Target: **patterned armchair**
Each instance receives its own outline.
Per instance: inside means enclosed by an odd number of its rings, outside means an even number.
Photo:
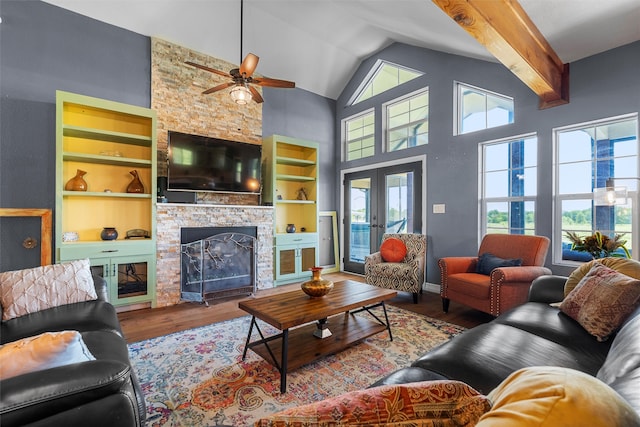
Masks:
[[[540,276],[552,274],[551,270],[543,266],[551,240],[543,236],[499,234],[486,234],[482,240],[477,257],[453,257],[441,258],[438,262],[441,272],[441,294],[444,312],[448,311],[450,299],[497,317],[509,309],[527,301],[530,286],[533,280]],[[521,259],[521,266],[506,266],[495,268],[485,274],[477,272],[478,263],[482,254],[489,254],[504,259]]]
[[[412,293],[414,303],[417,303],[418,293],[422,292],[422,288],[425,278],[426,248],[427,250],[426,236],[421,234],[383,234],[382,242],[389,238],[393,237],[399,239],[404,242],[407,250],[404,259],[400,262],[386,262],[383,260],[380,252],[376,252],[365,257],[365,273],[366,283],[383,288]]]

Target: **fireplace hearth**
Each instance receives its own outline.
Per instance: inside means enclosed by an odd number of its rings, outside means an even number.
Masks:
[[[183,227],[181,231],[181,299],[185,301],[204,302],[239,295],[248,295],[255,293],[257,272],[256,253],[257,227]]]

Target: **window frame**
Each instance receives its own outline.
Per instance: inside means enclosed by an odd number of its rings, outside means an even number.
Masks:
[[[453,130],[454,136],[471,134],[472,133],[503,126],[514,124],[516,119],[515,104],[515,98],[496,92],[458,81],[454,81],[454,119]],[[485,98],[485,107],[484,111],[485,117],[485,127],[480,129],[476,129],[463,132],[463,122],[462,112],[464,104],[463,99],[463,92],[462,88],[466,88],[483,94]],[[510,101],[512,105],[511,118],[509,122],[493,126],[487,126],[488,121],[487,118],[488,114],[487,105],[487,100],[490,96],[504,100]]]
[[[478,200],[479,206],[478,210],[479,222],[479,238],[493,230],[488,227],[488,212],[487,205],[490,203],[505,203],[509,204],[521,202],[524,203],[533,203],[533,208],[534,224],[533,229],[526,227],[526,210],[523,214],[525,219],[521,234],[536,234],[537,222],[537,209],[538,205],[537,200],[539,191],[537,183],[539,166],[538,162],[539,142],[538,134],[535,132],[519,135],[483,142],[478,145],[478,169],[479,173],[478,184]],[[521,141],[523,145],[528,139],[535,139],[535,151],[534,160],[535,162],[533,166],[526,166],[526,160],[521,167],[514,168],[510,162],[506,170],[509,177],[515,170],[524,169],[535,169],[535,174],[533,178],[536,184],[536,190],[535,194],[525,195],[523,186],[523,194],[518,196],[511,195],[496,197],[488,197],[486,189],[487,177],[487,172],[497,172],[494,170],[488,171],[486,167],[486,161],[487,157],[486,148],[492,146],[506,144],[510,145],[515,142]],[[508,222],[511,223],[511,206],[508,207]],[[508,224],[507,233],[512,235],[512,226]]]
[[[392,100],[382,104],[384,133],[383,134],[383,152],[394,152],[427,145],[430,132],[429,128],[430,112],[430,90],[428,86],[422,88],[407,94],[405,94]],[[427,116],[425,119],[406,123],[402,126],[391,129],[389,125],[390,121],[389,113],[390,108],[417,98],[425,94],[427,95]],[[390,133],[395,130],[403,129],[420,124],[425,123],[427,124],[427,142],[422,144],[417,144],[393,150],[391,150],[389,146],[390,140]]]
[[[552,130],[553,156],[553,229],[552,233],[553,239],[553,263],[557,265],[564,265],[573,266],[580,265],[583,261],[563,259],[563,240],[564,236],[562,202],[566,200],[591,200],[591,234],[596,230],[595,220],[597,222],[596,207],[594,203],[595,195],[594,191],[597,185],[597,162],[602,161],[603,157],[598,157],[594,148],[594,141],[592,140],[590,162],[592,184],[590,192],[560,194],[560,167],[565,164],[580,163],[576,161],[560,163],[560,152],[559,135],[564,132],[577,131],[590,128],[597,128],[635,120],[635,136],[637,147],[635,155],[636,171],[640,176],[640,130],[638,113],[632,113],[623,115],[605,118],[554,128]],[[629,177],[623,174],[616,177],[615,172],[612,178],[617,178],[616,187],[623,177],[635,181],[636,192],[629,191],[627,198],[631,211],[631,236],[625,240],[631,240],[631,247],[635,249],[632,253],[632,259],[640,260],[640,177]],[[607,157],[612,160],[631,156],[615,156]]]
[[[386,60],[381,59],[377,59],[374,64],[363,79],[347,102],[347,105],[356,105],[367,100],[386,92],[391,89],[397,87],[415,79],[424,76],[424,72]],[[376,78],[383,69],[385,65],[388,65],[396,68],[399,70],[403,70],[416,74],[416,76],[406,81],[396,83],[393,87],[380,92],[374,93],[370,96],[362,99],[361,98],[367,88],[371,86]]]
[[[348,117],[341,120],[342,144],[342,161],[353,161],[367,158],[375,156],[376,152],[375,141],[376,131],[375,108],[371,108]],[[369,137],[373,137],[373,153],[368,156],[362,156],[352,159],[349,158],[349,143],[352,142],[348,140],[348,124],[353,121],[370,115],[373,117],[373,132],[359,139],[362,141]]]

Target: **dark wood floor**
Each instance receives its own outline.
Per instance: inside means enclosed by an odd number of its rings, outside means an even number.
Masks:
[[[248,314],[238,308],[238,302],[246,297],[239,297],[211,303],[207,306],[199,303],[184,303],[173,306],[151,309],[144,309],[119,313],[119,317],[125,337],[129,343],[139,341],[214,323],[246,315]],[[417,304],[413,303],[412,295],[407,293],[401,293],[388,303],[398,307],[468,328],[490,321],[494,317],[451,301],[448,314],[442,311],[440,295],[429,292],[424,292],[420,296]],[[364,281],[361,276],[342,273],[324,274],[323,278],[335,281],[349,279],[359,281]],[[258,296],[290,291],[299,288],[299,284],[291,284],[270,289],[258,291]]]

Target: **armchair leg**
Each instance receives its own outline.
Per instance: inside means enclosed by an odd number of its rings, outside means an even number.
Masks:
[[[416,304],[418,303],[418,294],[419,293],[415,292],[413,294],[413,303]]]
[[[443,311],[446,313],[448,313],[449,306],[450,300],[447,298],[442,298],[442,303]]]

